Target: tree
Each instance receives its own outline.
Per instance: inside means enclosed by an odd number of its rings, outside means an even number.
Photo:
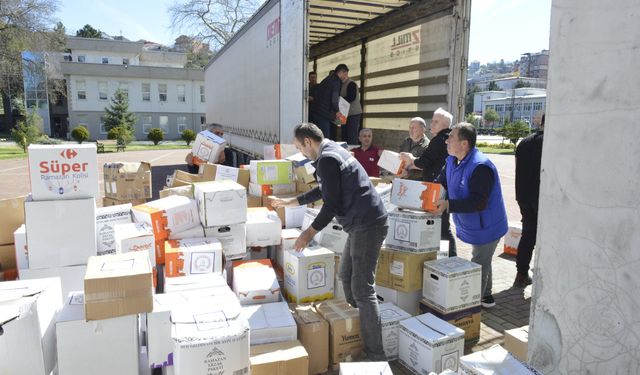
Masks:
[[[86,24],[83,28],[76,31],[76,36],[79,37],[89,38],[102,39],[102,33],[100,30],[93,28],[90,24]]]
[[[510,123],[506,123],[503,127],[499,132],[500,135],[507,139],[513,144],[517,144],[518,140],[528,135],[529,133],[529,125],[525,121],[521,120],[517,120]]]
[[[107,134],[107,138],[112,140],[116,140],[118,145],[124,145],[128,144],[135,139],[131,131],[125,127],[119,126],[110,129]]]
[[[26,118],[18,122],[16,128],[11,130],[12,139],[26,152],[29,145],[37,140],[41,135],[40,127],[42,122],[42,120],[38,114],[37,108],[29,112]]]
[[[531,83],[526,81],[524,81],[520,79],[518,79],[514,87],[515,88],[531,87]]]
[[[74,128],[71,132],[71,137],[80,144],[84,141],[88,140],[90,136],[90,132],[89,131],[86,127],[82,126],[79,126]]]
[[[174,31],[183,31],[197,39],[211,44],[215,51],[228,42],[233,36],[249,19],[262,3],[256,0],[182,0],[169,7],[169,12]]]
[[[471,124],[475,127],[478,128],[480,124],[478,118],[472,113],[468,113],[465,118],[465,121]]]
[[[195,132],[193,130],[189,129],[185,129],[182,133],[181,135],[181,139],[186,142],[187,146],[189,146],[191,142],[192,142],[195,140],[196,136]]]
[[[467,92],[465,100],[465,113],[469,113],[473,112],[474,99],[475,93],[483,91],[478,86],[474,84],[472,87],[467,90]]]
[[[500,120],[500,117],[496,111],[492,109],[487,109],[485,113],[484,112],[484,117],[485,123],[489,124],[492,128],[494,123]]]
[[[496,81],[490,81],[490,82],[487,88],[487,91],[504,91],[494,82]]]
[[[109,107],[105,107],[105,113],[104,124],[107,131],[115,127],[123,127],[132,132],[137,121],[137,118],[134,113],[129,112],[128,105],[128,97],[123,90],[119,89],[114,94],[114,95],[111,99],[111,103]]]
[[[147,138],[155,144],[153,145],[158,145],[158,143],[164,139],[164,134],[161,128],[151,128],[149,132]]]

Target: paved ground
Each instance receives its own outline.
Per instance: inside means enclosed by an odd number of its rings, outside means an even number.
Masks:
[[[467,351],[478,351],[496,344],[502,344],[504,330],[527,325],[529,320],[531,286],[524,289],[512,289],[511,285],[515,276],[515,260],[512,256],[502,255],[502,241],[498,246],[493,263],[493,292],[497,303],[496,307],[489,309],[483,309],[480,341]],[[188,150],[161,150],[157,151],[129,151],[122,153],[113,153],[99,154],[98,159],[99,166],[104,162],[123,161],[149,161],[153,167],[154,196],[158,197],[156,192],[163,186],[166,175],[172,173],[173,169],[178,168],[185,170],[184,157]],[[23,160],[0,160],[0,198],[7,198],[25,194],[30,192],[27,161]],[[519,209],[515,201],[514,182],[514,157],[510,155],[489,155],[499,170],[508,217],[512,221],[520,221]],[[458,254],[464,258],[471,259],[471,249],[469,245],[463,244],[458,241]],[[402,374],[409,373],[396,363],[392,363],[394,373]],[[102,191],[102,177],[100,183]]]

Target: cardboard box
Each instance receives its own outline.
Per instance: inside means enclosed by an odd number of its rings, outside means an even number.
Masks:
[[[172,277],[212,273],[222,274],[222,247],[220,241],[214,238],[192,238],[194,239],[172,240],[165,241],[165,277]]]
[[[324,228],[314,236],[314,241],[324,247],[338,254],[342,254],[348,238],[348,234],[344,231],[342,226],[334,219]],[[306,230],[313,222],[319,211],[314,209],[308,208],[305,212],[303,219],[302,230]]]
[[[156,240],[158,241],[167,239],[171,233],[184,231],[199,225],[200,223],[196,201],[182,196],[171,196],[148,202],[145,204],[132,207],[132,214],[136,222],[148,224],[152,227]]]
[[[249,326],[247,320],[241,317],[229,317],[226,306],[204,306],[207,308],[194,311],[188,308],[182,309],[176,309],[171,312],[171,320],[173,324],[171,336],[174,342],[174,369],[176,374],[248,374],[250,369],[249,338]]]
[[[138,315],[131,315],[96,321],[86,321],[84,311],[84,294],[80,292],[71,292],[58,317],[56,325],[58,370],[61,374],[79,374],[86,373],[88,368],[92,374],[98,375],[119,374],[134,374],[138,372],[139,365],[138,340]]]
[[[98,208],[96,210],[96,224],[97,246],[97,255],[112,254],[116,252],[116,242],[114,228],[115,224],[126,224],[132,222],[131,213],[132,204],[123,204],[114,206]]]
[[[381,154],[377,164],[380,167],[396,175],[401,175],[405,168],[405,162],[399,158],[399,153],[387,150],[383,150],[382,154]]]
[[[86,264],[87,258],[97,254],[96,237],[96,210],[94,198],[66,200],[33,201],[28,198],[25,202],[25,215],[26,221],[29,264],[29,268],[44,268]]]
[[[285,159],[295,154],[299,153],[295,145],[291,144],[275,144],[269,145],[264,146],[264,160],[278,160]]]
[[[440,184],[427,182],[401,179],[394,179],[392,184],[391,199],[391,203],[399,207],[416,210],[433,211],[437,208],[436,203],[445,197],[445,190]]]
[[[14,239],[15,255],[16,265],[18,269],[25,269],[29,268],[28,259],[28,252],[26,236],[26,227],[23,223],[14,233]],[[2,269],[2,262],[0,262],[0,269]]]
[[[391,183],[380,183],[376,185],[375,184],[375,188],[378,193],[383,204],[388,213],[394,211],[397,207],[395,204],[391,203],[391,199],[392,185]]]
[[[424,261],[436,260],[436,252],[422,253],[409,253],[381,248],[379,255],[376,273],[376,285],[394,289],[405,292],[421,291],[423,286],[423,275]]]
[[[216,135],[208,130],[204,130],[197,135],[192,147],[193,164],[198,165],[209,163],[217,163],[220,153],[224,152],[224,148],[226,147],[226,143],[225,139]]]
[[[288,301],[296,303],[302,303],[320,301],[333,298],[334,294],[334,285],[335,261],[333,252],[323,247],[309,247],[300,252],[293,250],[284,252],[284,292]]]
[[[264,197],[260,196],[247,195],[247,208],[258,207],[263,207],[263,198]],[[266,195],[264,198],[266,199]]]
[[[159,198],[165,198],[169,196],[176,195],[184,196],[192,199],[194,198],[193,194],[193,190],[191,185],[184,185],[186,186],[170,187],[165,187],[163,190],[159,191]]]
[[[176,169],[173,173],[167,180],[167,186],[172,187],[191,187],[192,184],[198,182],[204,182],[203,176],[199,174],[193,174],[182,170]]]
[[[150,226],[140,223],[128,223],[126,224],[116,224],[114,228],[114,235],[116,246],[116,253],[121,254],[138,251],[145,251],[148,253],[152,267],[157,264],[156,259],[155,242],[154,234]]]
[[[540,373],[533,368],[521,362],[499,345],[495,345],[490,348],[460,357],[459,370],[459,374],[466,375],[501,374],[518,375],[539,375]]]
[[[522,232],[522,227],[521,223],[515,222],[509,222],[509,227],[507,232],[504,237],[504,243],[503,252],[510,255],[517,256],[518,250],[518,246],[521,238]]]
[[[192,238],[200,238],[205,237],[204,229],[205,228],[200,225],[195,227],[194,227],[181,232],[174,233],[170,233],[169,238],[169,240],[176,240]]]
[[[458,370],[458,358],[464,354],[464,331],[430,314],[423,314],[400,322],[399,343],[399,362],[415,373],[426,374],[433,372],[439,373],[444,370],[449,369],[454,371]]]
[[[259,260],[239,261],[233,262],[233,277],[232,288],[238,297],[242,305],[276,302],[280,301],[280,288],[270,260],[264,259]]]
[[[164,293],[171,293],[199,289],[210,289],[224,287],[228,287],[227,282],[220,274],[209,273],[211,274],[201,274],[185,276],[166,278],[164,286]]]
[[[425,212],[406,210],[396,208],[392,211],[388,213],[388,221],[389,229],[385,241],[385,247],[391,249],[417,253],[426,252],[436,252],[439,250],[441,234],[441,216]]]
[[[249,188],[250,176],[250,172],[247,170],[216,164],[212,164],[208,163],[206,164],[200,165],[200,169],[199,173],[203,176],[204,181],[215,181],[230,180],[236,182],[246,188]]]
[[[200,219],[204,227],[208,227],[233,224],[242,223],[247,221],[246,206],[247,208],[247,198],[246,189],[241,185],[235,182],[227,180],[215,181],[194,184],[194,195],[198,203],[198,211]]]
[[[302,226],[304,219],[304,215],[306,211],[306,206],[302,205],[291,207],[280,207],[276,208],[272,207],[270,203],[270,199],[275,198],[293,198],[297,197],[297,194],[284,194],[286,195],[270,196],[267,198],[267,202],[265,202],[265,206],[271,210],[275,211],[280,219],[284,228],[299,228]]]
[[[293,228],[289,229],[283,229],[281,232],[281,244],[276,246],[276,262],[280,267],[284,268],[285,264],[284,259],[284,253],[289,250],[293,250],[295,242],[300,235],[301,234],[301,230],[297,228]]]
[[[449,313],[480,305],[481,295],[480,287],[481,285],[481,266],[459,257],[449,258],[426,262],[424,263],[423,286],[423,298],[436,308],[444,313]]]
[[[281,238],[281,232],[282,224],[278,216],[274,211],[270,211],[264,207],[257,208],[247,208],[246,235],[246,244],[248,247],[257,246],[262,247],[276,245],[280,244]]]
[[[253,183],[249,183],[249,194],[253,196],[258,196],[281,195],[292,194],[296,192],[296,183],[283,184],[261,185]]]
[[[5,199],[0,199],[0,212],[3,212],[0,216],[0,245],[6,244],[10,244],[14,242],[13,234],[21,225],[25,223],[24,210],[24,203],[26,196],[20,196],[20,197]]]
[[[378,299],[381,302],[393,303],[395,305],[413,315],[419,314],[419,305],[422,295],[422,291],[420,290],[409,292],[404,292],[389,288],[380,285],[376,285],[376,291]]]
[[[432,305],[427,301],[422,300],[420,303],[420,307],[421,313],[430,313],[439,318],[465,331],[465,346],[469,346],[478,342],[480,338],[481,318],[481,306],[477,306],[462,310],[450,313],[444,313]]]
[[[340,370],[339,375],[360,375],[364,374],[387,375],[393,375],[393,372],[392,372],[388,362],[344,362],[340,364]]]
[[[293,169],[292,162],[285,160],[251,160],[249,169],[250,173],[250,181],[254,183],[262,185],[281,184],[289,184],[294,182],[293,175]]]
[[[17,256],[16,249],[14,244],[7,245],[0,245],[0,271],[8,270],[17,268]]]
[[[65,303],[65,296],[68,296],[70,292],[83,290],[84,286],[84,278],[86,271],[86,265],[79,265],[75,266],[57,267],[38,269],[20,269],[19,272],[20,280],[30,280],[48,278],[59,278],[61,286],[61,303]]]
[[[379,309],[381,321],[381,330],[384,350],[387,360],[394,360],[398,359],[399,337],[399,325],[400,321],[410,318],[412,315],[391,303],[379,303]]]
[[[291,341],[251,346],[251,375],[308,375],[309,361],[309,355],[305,349],[298,340]]]
[[[31,144],[28,149],[28,158],[32,197],[34,201],[49,200],[99,198],[97,155],[95,144],[79,144],[43,145]]]
[[[317,311],[313,305],[309,304],[299,305],[291,304],[289,306],[297,325],[297,336],[309,355],[309,367],[308,365],[309,374],[317,374],[324,373],[328,370],[329,352],[329,324]]]
[[[292,341],[297,339],[297,327],[286,302],[275,302],[253,305],[243,306],[241,314],[249,323],[250,327],[250,345],[256,345]]]
[[[122,201],[110,198],[103,197],[102,200],[102,207],[115,206],[115,205],[130,204],[133,206],[145,204],[147,200],[145,199],[128,200]]]
[[[526,326],[504,331],[504,348],[512,354],[516,358],[523,362],[528,362],[528,335],[529,327],[527,324]]]
[[[3,332],[0,336],[0,360],[3,374],[50,374],[56,364],[56,351],[55,318],[62,305],[62,299],[59,278],[12,281],[0,283],[0,298],[3,302],[0,324]]]
[[[350,361],[357,357],[363,351],[362,342],[360,334],[360,328],[359,311],[344,301],[329,300],[321,303],[317,305],[317,311],[321,315],[329,322],[330,328],[330,361],[331,365],[337,367],[340,362]]]
[[[308,162],[304,164],[296,167],[294,167],[294,173],[296,177],[297,181],[299,181],[305,184],[309,184],[316,181],[315,176],[315,169],[311,162]]]
[[[335,260],[335,266],[334,289],[334,299],[339,300],[345,300],[344,287],[340,275],[340,262],[341,256],[336,254],[334,258]]]
[[[153,311],[153,278],[149,255],[144,251],[121,254],[113,254],[97,257],[90,257],[88,263],[84,281],[85,303],[86,320],[98,320]]]
[[[207,238],[215,238],[221,242],[223,252],[227,260],[245,258],[247,248],[246,239],[246,227],[245,223],[239,223],[228,225],[216,226],[204,228],[205,236]]]
[[[117,163],[105,163],[103,167],[104,177],[104,185],[105,197],[113,198],[119,200],[131,200],[152,198],[152,186],[151,165],[147,162],[119,162]]]

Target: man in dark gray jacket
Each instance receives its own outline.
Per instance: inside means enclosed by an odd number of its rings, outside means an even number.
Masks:
[[[317,125],[321,130],[325,138],[330,138],[331,126],[336,119],[339,112],[339,99],[343,80],[347,78],[348,70],[346,64],[339,64],[332,74],[323,79],[314,89],[314,98],[309,105],[309,121]]]

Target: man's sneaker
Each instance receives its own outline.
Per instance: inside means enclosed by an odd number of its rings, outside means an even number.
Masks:
[[[528,273],[522,273],[518,272],[514,281],[513,286],[515,288],[524,288],[527,286],[532,284],[532,280]]]
[[[487,308],[491,308],[495,306],[496,304],[494,299],[492,295],[489,295],[482,298],[481,303],[482,307]]]

